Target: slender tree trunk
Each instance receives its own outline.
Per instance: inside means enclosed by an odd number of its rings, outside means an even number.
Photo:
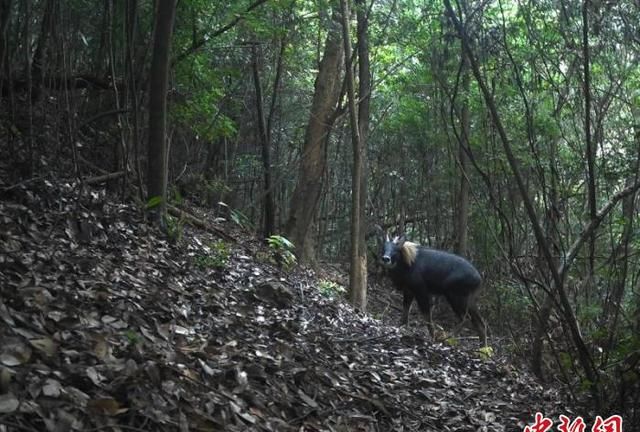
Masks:
[[[369,42],[369,28],[368,3],[364,0],[355,0],[357,21],[358,55],[359,97],[358,120],[360,143],[359,153],[360,173],[360,191],[359,196],[360,226],[358,242],[359,246],[361,279],[363,293],[351,301],[356,305],[362,304],[362,309],[366,309],[367,297],[367,257],[366,234],[369,224],[367,218],[368,186],[368,162],[367,153],[370,117],[370,104],[372,87],[371,82]]]
[[[138,5],[137,0],[128,0],[126,28],[127,28],[127,46],[126,59],[128,75],[128,79],[131,98],[132,122],[132,141],[134,154],[136,178],[138,185],[139,198],[144,201],[142,171],[140,156],[140,125],[139,100],[137,84],[135,73],[135,62],[134,58],[135,54],[136,38],[138,15]]]
[[[361,310],[366,310],[366,250],[364,242],[365,226],[365,219],[364,204],[362,200],[363,190],[363,144],[359,122],[359,113],[356,107],[355,83],[351,61],[352,53],[349,26],[349,20],[350,14],[347,0],[341,0],[343,38],[347,89],[353,151],[352,196],[351,223],[351,255],[350,278],[350,295],[352,303]],[[366,36],[360,33],[367,30],[366,23],[359,21],[358,26],[359,33],[357,37],[359,41],[365,40],[364,50],[367,55]],[[360,14],[359,18],[363,19],[364,15]],[[361,53],[363,47],[359,47]]]
[[[263,206],[264,220],[263,233],[264,237],[269,237],[274,233],[275,217],[275,210],[271,178],[270,135],[267,128],[263,104],[263,96],[262,87],[259,70],[258,50],[256,44],[252,45],[252,65],[254,84],[256,95],[256,100],[257,118],[262,154],[264,182],[264,189]]]
[[[544,235],[525,185],[516,159],[509,140],[491,94],[483,78],[478,64],[473,56],[469,39],[465,29],[459,20],[449,0],[444,1],[450,18],[453,22],[462,41],[465,52],[468,58],[474,75],[489,109],[491,116],[499,135],[510,167],[513,174],[528,217],[531,223],[537,243],[543,254],[552,276],[555,289],[559,296],[561,308],[570,330],[571,336],[576,347],[580,363],[588,379],[592,385],[591,390],[597,405],[601,405],[600,392],[600,383],[599,374],[594,364],[589,350],[583,338],[574,312],[563,284],[560,271],[556,268],[549,248],[545,241]]]
[[[158,2],[155,21],[155,27],[154,42],[150,72],[149,97],[149,126],[147,188],[147,196],[150,201],[158,200],[157,205],[151,207],[151,215],[155,222],[164,228],[166,212],[167,178],[167,150],[166,133],[167,99],[171,38],[177,0],[164,0]]]
[[[460,185],[456,218],[456,233],[455,252],[463,256],[467,254],[469,198],[470,192],[468,177],[468,171],[469,159],[467,153],[467,149],[469,149],[470,123],[469,105],[468,96],[470,85],[470,78],[468,70],[468,62],[463,52],[462,57],[463,64],[462,67],[462,102],[460,118],[462,129],[461,139],[459,143],[458,158],[460,173]]]
[[[291,199],[289,216],[285,231],[287,236],[295,245],[299,261],[315,264],[315,252],[313,242],[314,228],[314,220],[316,215],[326,167],[326,149],[329,133],[332,125],[335,120],[333,113],[335,109],[340,91],[340,74],[342,54],[341,34],[337,25],[335,10],[331,28],[328,33],[323,56],[315,83],[315,88],[309,120],[306,131],[297,182]]]
[[[284,66],[284,56],[287,43],[287,37],[285,35],[281,37],[279,50],[276,65],[276,70],[274,79],[271,99],[266,128],[268,138],[268,142],[273,146],[273,157],[271,163],[272,167],[278,166],[279,145],[281,136],[280,132],[274,139],[273,134],[273,121],[279,101],[278,97],[280,90],[282,77],[282,73]],[[274,208],[274,231],[278,231],[281,224],[281,215],[283,206],[276,204],[280,200],[278,199],[280,187],[278,187],[279,181],[271,186],[272,190],[271,194]],[[276,170],[274,176],[279,177],[279,171]]]
[[[583,88],[585,103],[585,136],[587,163],[587,177],[589,214],[591,220],[595,219],[597,211],[596,196],[595,171],[595,151],[593,147],[593,143],[591,131],[591,116],[590,69],[589,30],[588,20],[589,4],[589,0],[583,0],[582,11],[582,20],[583,27],[582,31],[583,41],[583,63],[584,73]],[[594,264],[596,238],[594,234],[589,241],[589,277],[593,279],[595,263]]]
[[[34,101],[40,98],[41,90],[44,80],[43,70],[45,65],[48,44],[53,25],[56,2],[53,0],[47,0],[45,6],[41,23],[40,33],[32,59],[31,70],[31,76],[33,81],[33,85],[31,97]]]
[[[34,171],[35,153],[34,129],[33,118],[34,108],[33,103],[34,99],[33,78],[32,74],[33,66],[33,57],[31,51],[32,25],[31,26],[33,10],[32,0],[24,0],[25,16],[25,25],[23,46],[25,57],[25,64],[28,107],[28,115],[27,148],[27,156],[28,160],[25,162],[28,168],[25,173],[27,177],[31,177]]]
[[[557,190],[558,178],[558,171],[555,165],[557,158],[558,140],[553,140],[550,144],[549,159],[549,163],[551,167],[551,187],[549,201],[550,201],[545,218],[546,232],[547,243],[553,248],[553,254],[555,266],[559,268],[560,262],[560,242],[558,226],[561,215],[559,207],[559,202]],[[540,379],[544,379],[542,364],[542,358],[544,346],[544,342],[547,337],[549,318],[554,306],[554,297],[548,293],[544,293],[544,300],[542,305],[536,314],[536,330],[532,345],[530,362],[533,373]],[[544,263],[540,262],[539,267],[544,269]],[[543,256],[540,251],[539,256]]]
[[[612,256],[612,267],[615,271],[615,277],[612,283],[612,291],[603,308],[603,316],[608,320],[607,343],[607,348],[604,354],[609,354],[614,347],[618,330],[618,325],[623,305],[623,299],[627,283],[627,279],[629,263],[629,246],[632,239],[634,225],[635,203],[635,192],[622,200],[622,213],[624,220],[624,226],[619,245],[616,248]],[[637,174],[627,179],[626,185],[631,186],[636,180]]]
[[[8,43],[6,38],[8,25],[11,12],[12,0],[0,0],[0,90],[5,77],[5,65],[9,63],[6,60],[8,49]]]

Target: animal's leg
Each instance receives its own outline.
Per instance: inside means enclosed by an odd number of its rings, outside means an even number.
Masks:
[[[468,307],[466,298],[462,298],[457,296],[451,295],[446,296],[447,301],[455,313],[459,320],[459,323],[453,331],[454,333],[458,333],[459,331],[465,324],[468,311]]]
[[[406,289],[403,289],[403,310],[402,319],[400,325],[403,326],[408,326],[408,322],[410,310],[414,299],[413,293]]]
[[[474,327],[480,336],[480,340],[483,346],[487,346],[486,324],[476,306],[475,303],[469,304],[468,312]]]
[[[430,333],[433,338],[435,330],[433,325],[432,316],[432,308],[433,304],[432,301],[431,296],[427,294],[424,294],[416,297],[417,301],[421,311],[425,317],[428,327]]]
[[[457,333],[465,325],[468,316],[474,329],[478,334],[481,342],[486,346],[486,325],[479,312],[475,303],[475,298],[472,296],[468,296],[460,297],[451,295],[446,297],[448,302],[460,320],[460,322],[453,331]]]

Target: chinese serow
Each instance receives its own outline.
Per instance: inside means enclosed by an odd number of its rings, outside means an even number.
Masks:
[[[405,240],[404,236],[396,237],[392,240],[386,234],[381,261],[383,265],[387,270],[396,288],[403,292],[403,310],[402,325],[408,324],[408,318],[411,305],[415,299],[420,309],[425,316],[431,333],[433,333],[431,316],[432,302],[432,296],[437,295],[444,296],[456,315],[464,322],[467,316],[471,319],[472,324],[479,335],[482,343],[486,346],[486,326],[477,308],[476,302],[481,286],[481,276],[474,266],[464,258],[447,252],[427,248]]]

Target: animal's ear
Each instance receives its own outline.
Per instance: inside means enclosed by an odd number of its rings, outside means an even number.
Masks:
[[[403,234],[398,237],[396,242],[398,246],[398,247],[402,247],[404,244],[406,240],[406,238],[404,234]]]

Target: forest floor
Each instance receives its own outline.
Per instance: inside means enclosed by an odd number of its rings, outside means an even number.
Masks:
[[[0,191],[0,431],[142,431],[522,431],[538,410],[554,420],[559,414],[572,415],[561,389],[545,388],[499,353],[487,359],[470,341],[455,347],[432,341],[421,325],[402,329],[393,325],[401,299],[389,296],[387,285],[371,284],[372,316],[355,312],[344,300],[323,294],[320,287],[345,276],[337,269],[322,275],[300,268],[286,274],[268,262],[269,250],[232,223],[191,208],[196,215],[236,239],[222,242],[215,234],[186,225],[181,240],[174,244],[146,224],[138,207],[114,203],[101,188],[80,189],[69,183],[39,180]],[[371,317],[385,315],[382,321]]]

